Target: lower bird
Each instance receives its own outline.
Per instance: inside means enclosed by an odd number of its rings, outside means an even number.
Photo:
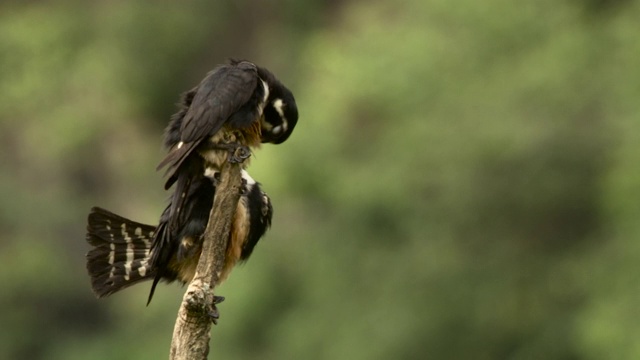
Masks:
[[[157,226],[143,224],[125,218],[98,207],[93,207],[88,217],[87,240],[93,247],[87,254],[87,269],[89,273],[93,290],[98,297],[105,297],[130,286],[146,280],[154,279],[148,300],[150,302],[157,284],[161,280],[168,282],[179,281],[187,284],[193,279],[202,248],[203,235],[207,225],[215,194],[218,173],[208,171],[201,177],[194,180],[187,197],[180,219],[170,219],[174,226],[170,226],[168,217],[172,204],[167,206]],[[241,195],[232,222],[220,281],[224,280],[236,264],[247,260],[259,240],[270,226],[273,212],[270,199],[260,186],[246,171],[242,169],[242,180]]]

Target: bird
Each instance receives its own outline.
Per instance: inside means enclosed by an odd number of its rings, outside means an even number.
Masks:
[[[193,184],[187,198],[188,205],[174,228],[169,227],[168,217],[171,204],[166,207],[157,226],[149,225],[130,220],[99,207],[93,207],[89,213],[86,240],[93,247],[87,254],[87,269],[91,279],[92,288],[97,297],[105,297],[145,280],[153,280],[147,304],[151,301],[157,283],[161,280],[170,283],[176,280],[184,284],[188,283],[193,279],[202,249],[203,235],[208,223],[216,190],[218,173],[208,172],[201,180]],[[263,237],[270,226],[273,214],[273,208],[269,197],[246,170],[242,170],[241,195],[233,218],[220,281],[224,281],[236,263],[247,261],[259,240]]]
[[[208,73],[200,83],[182,95],[178,111],[171,117],[164,134],[164,146],[169,150],[156,169],[166,168],[165,190],[173,189],[172,195],[156,226],[144,224],[122,217],[100,207],[92,208],[88,217],[87,240],[93,247],[87,255],[87,266],[93,290],[98,297],[104,297],[145,280],[153,280],[147,303],[149,304],[159,281],[188,283],[193,279],[202,248],[203,235],[208,223],[222,166],[227,162],[240,164],[242,182],[240,198],[233,218],[220,281],[224,281],[236,263],[247,261],[257,243],[271,225],[273,210],[270,199],[246,170],[251,152],[263,143],[281,144],[289,138],[298,121],[298,110],[293,93],[267,69],[245,60],[230,59],[227,63],[218,66]],[[218,319],[215,305],[222,297],[215,297],[213,320]]]
[[[206,75],[200,84],[183,94],[178,112],[173,115],[165,131],[164,145],[168,149],[168,153],[158,166],[157,170],[167,167],[165,189],[171,188],[188,165],[183,165],[187,159],[195,157],[206,163],[206,167],[219,169],[228,156],[231,162],[241,162],[249,156],[251,150],[259,147],[261,143],[280,144],[289,138],[298,121],[298,109],[292,92],[285,86],[267,69],[245,60],[230,59],[228,63],[218,66]],[[234,155],[239,147],[242,151],[240,157]]]
[[[281,144],[290,137],[298,121],[298,110],[293,93],[284,85],[267,69],[245,60],[230,59],[227,63],[218,66],[208,73],[198,85],[182,95],[179,109],[171,118],[165,130],[164,143],[168,153],[158,166],[157,170],[167,167],[165,190],[174,186],[171,205],[165,214],[166,226],[171,229],[179,227],[184,217],[183,211],[188,206],[192,187],[203,182],[204,172],[219,173],[224,162],[240,163],[244,170],[248,165],[248,158],[252,149],[258,149],[262,143]],[[161,243],[167,241],[156,238],[164,233],[156,233],[154,243]]]

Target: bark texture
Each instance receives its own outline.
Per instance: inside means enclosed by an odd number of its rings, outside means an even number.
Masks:
[[[175,324],[171,346],[170,355],[170,360],[195,360],[206,359],[209,352],[210,334],[212,320],[209,314],[213,308],[214,296],[213,291],[218,282],[224,264],[225,256],[231,225],[240,195],[241,181],[241,164],[227,163],[222,166],[220,182],[216,189],[216,193],[208,224],[204,234],[202,251],[194,278],[188,287],[181,304]]]

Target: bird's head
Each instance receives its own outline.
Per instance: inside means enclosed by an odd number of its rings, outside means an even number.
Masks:
[[[268,143],[279,144],[285,141],[292,133],[298,121],[298,111],[294,97],[291,91],[282,84],[271,72],[264,68],[258,67],[258,76],[267,84],[269,92],[263,111],[262,124],[262,143]]]

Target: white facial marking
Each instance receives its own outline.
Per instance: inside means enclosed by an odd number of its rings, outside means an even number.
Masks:
[[[259,114],[262,115],[270,92],[269,87],[265,81],[261,79],[260,80],[264,90],[264,95],[263,100],[259,105]]]
[[[276,111],[277,111],[281,118],[284,118],[283,105],[284,105],[282,100],[280,99],[276,99],[272,104]]]
[[[131,263],[125,263],[124,268],[125,266],[125,273],[124,277],[125,281],[129,281],[130,279],[131,267]]]
[[[263,100],[263,103],[267,103],[265,102],[267,101],[270,91],[268,84],[265,81],[261,80],[263,87],[265,92]]]
[[[279,115],[283,123],[277,126],[275,126],[272,130],[272,134],[273,132],[276,136],[282,133],[287,131],[287,120],[284,114],[284,110],[283,109],[285,105],[282,100],[283,99],[275,99],[277,100],[273,101],[272,105],[276,111]]]
[[[261,117],[261,126],[263,130],[270,131],[272,130],[273,126],[272,124],[266,121],[264,117]]]

